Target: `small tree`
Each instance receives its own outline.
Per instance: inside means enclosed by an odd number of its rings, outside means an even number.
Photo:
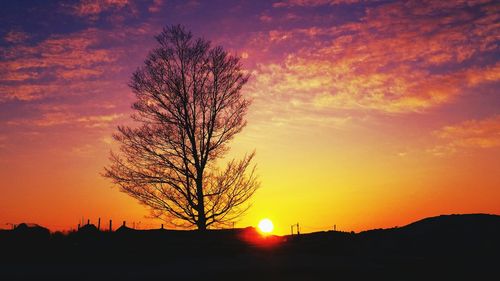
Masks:
[[[201,230],[226,224],[241,216],[250,207],[249,200],[259,186],[254,168],[250,167],[254,154],[245,155],[242,160],[231,160],[221,170],[217,162],[227,153],[229,141],[246,126],[245,116],[251,101],[242,97],[241,90],[250,77],[243,72],[239,58],[228,54],[222,47],[212,47],[210,42],[200,38],[196,39],[181,26],[166,27],[156,38],[160,46],[151,51],[142,67],[133,74],[130,85],[137,99],[132,108],[136,111],[131,117],[142,124],[136,128],[120,126],[114,137],[120,144],[120,153],[110,153],[111,165],[105,168],[104,176],[110,179],[119,186],[121,191],[135,198],[151,209],[152,215],[179,226],[195,226]]]

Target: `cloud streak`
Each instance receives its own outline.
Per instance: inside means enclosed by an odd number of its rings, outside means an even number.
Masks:
[[[362,0],[288,0],[286,1],[282,1],[273,3],[273,7],[275,8],[296,7],[294,6],[305,7],[314,7],[328,5],[333,6],[331,5],[348,4],[352,4],[360,2],[366,2]]]
[[[63,111],[55,111],[43,113],[41,117],[33,119],[25,119],[11,120],[5,123],[9,126],[25,126],[42,128],[65,125],[69,125],[87,128],[97,128],[108,127],[115,124],[117,120],[125,118],[124,114],[113,113],[105,115],[106,114],[90,115],[79,115],[75,113]]]
[[[434,135],[444,143],[436,146],[430,151],[434,154],[440,156],[454,153],[462,149],[470,149],[479,148],[484,149],[489,148],[500,147],[500,115],[496,115],[488,118],[477,120],[473,119],[457,124],[446,126],[434,132]]]
[[[29,34],[26,33],[21,31],[15,31],[13,30],[9,32],[4,36],[4,40],[7,42],[15,44],[24,42],[25,41],[30,38]]]
[[[109,11],[120,10],[131,5],[130,0],[81,0],[80,2],[72,6],[71,5],[72,14],[76,15],[80,17],[89,17],[95,20],[101,13]]]

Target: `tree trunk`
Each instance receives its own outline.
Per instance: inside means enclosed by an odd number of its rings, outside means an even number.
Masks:
[[[199,217],[199,219],[197,225],[199,231],[205,231],[207,230],[206,223],[206,219],[203,215],[203,217]]]
[[[199,178],[196,182],[197,187],[198,207],[198,219],[197,224],[198,230],[203,231],[207,230],[206,221],[206,216],[204,206],[204,199],[203,186],[201,177],[199,177]]]

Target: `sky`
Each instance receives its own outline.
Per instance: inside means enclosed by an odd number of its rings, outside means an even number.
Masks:
[[[161,222],[147,217],[148,211],[101,176],[111,150],[118,147],[111,138],[118,125],[130,125],[134,96],[128,86],[132,73],[143,64],[147,54],[156,44],[154,37],[167,25],[182,24],[197,37],[202,37],[240,57],[251,78],[242,91],[253,103],[247,115],[248,126],[232,141],[228,158],[238,158],[254,150],[261,187],[253,198],[252,208],[235,226],[256,226],[259,220],[266,217],[274,221],[276,234],[289,234],[291,224],[299,223],[302,232],[336,229],[350,231],[402,226],[424,217],[457,213],[500,213],[500,2],[487,0],[423,1],[303,0],[262,1],[83,0],[79,1],[2,1],[0,12],[0,229],[23,222],[38,223],[56,231],[74,229],[80,221],[113,220],[116,227],[122,220],[139,228],[159,227]]]

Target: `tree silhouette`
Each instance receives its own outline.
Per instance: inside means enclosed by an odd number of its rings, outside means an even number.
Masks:
[[[120,126],[114,137],[120,144],[120,153],[110,153],[111,164],[105,168],[104,176],[110,179],[119,186],[121,191],[135,198],[151,209],[152,215],[179,226],[195,226],[200,230],[227,224],[241,216],[250,206],[248,200],[259,186],[255,172],[255,166],[250,167],[255,152],[244,156],[241,160],[229,160],[222,169],[219,163],[228,150],[228,142],[246,126],[245,116],[251,101],[242,97],[241,90],[250,77],[242,69],[239,58],[229,54],[220,46],[212,47],[210,42],[200,38],[194,39],[191,32],[179,25],[166,27],[156,38],[160,45],[150,52],[143,66],[133,74],[130,85],[137,99],[132,108],[136,111],[131,117],[142,124],[136,128]]]

